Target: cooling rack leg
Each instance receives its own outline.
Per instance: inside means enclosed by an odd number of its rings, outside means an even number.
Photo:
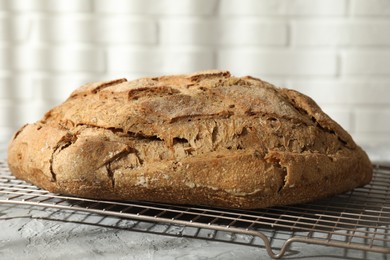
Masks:
[[[295,241],[290,239],[283,244],[283,245],[279,252],[280,253],[275,254],[275,253],[272,249],[270,241],[270,239],[265,235],[262,232],[253,230],[245,230],[234,228],[229,228],[229,230],[228,231],[233,233],[240,234],[244,234],[253,236],[258,237],[262,240],[265,248],[269,256],[274,259],[279,259],[284,256],[291,243]],[[222,228],[221,230],[223,231],[227,231],[228,230]],[[215,227],[216,230],[219,227]]]

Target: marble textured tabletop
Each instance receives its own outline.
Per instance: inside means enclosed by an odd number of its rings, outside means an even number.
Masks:
[[[239,245],[228,243],[203,240],[191,238],[169,236],[142,232],[138,232],[98,225],[84,224],[73,221],[64,222],[55,220],[64,217],[65,212],[59,210],[20,205],[6,204],[0,204],[0,259],[111,259],[270,259],[264,248]],[[365,252],[357,250],[329,247],[297,243],[292,245],[283,259],[386,259],[390,256],[377,253]],[[389,158],[386,148],[379,154],[373,154],[374,148],[369,148],[369,153],[377,159],[383,160]],[[0,144],[0,159],[6,159],[6,144]],[[105,221],[110,221],[110,217],[106,217]],[[86,216],[80,215],[81,220]]]

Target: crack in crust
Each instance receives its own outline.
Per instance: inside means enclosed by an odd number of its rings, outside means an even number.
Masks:
[[[94,94],[95,94],[104,89],[105,88],[119,84],[125,82],[127,82],[127,79],[123,78],[121,79],[119,79],[103,83],[96,87],[90,92]]]
[[[70,133],[69,133],[64,136],[64,137],[60,139],[56,146],[54,148],[49,161],[50,165],[49,169],[52,176],[52,182],[56,182],[57,180],[56,176],[57,176],[53,169],[53,163],[55,155],[59,153],[63,150],[70,146],[72,144],[77,140],[77,136]]]
[[[349,134],[319,108],[317,104],[310,98],[294,90],[282,89],[281,94],[286,97],[295,108],[301,113],[311,120],[312,120],[315,125],[323,131],[337,136],[338,139],[345,147],[355,149],[356,145]]]
[[[108,178],[111,180],[112,188],[115,188],[115,181],[114,170],[112,170],[111,165],[113,162],[117,161],[126,156],[130,153],[132,152],[136,153],[136,150],[129,147],[127,147],[129,148],[117,154],[110,158],[97,168],[100,168],[104,166],[106,167],[107,173]]]

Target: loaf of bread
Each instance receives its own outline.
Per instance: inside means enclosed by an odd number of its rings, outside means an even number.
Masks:
[[[372,176],[372,166],[365,152],[355,144],[350,135],[320,109],[312,99],[293,90],[278,88],[264,81],[251,77],[232,77],[228,71],[206,71],[188,75],[166,76],[128,81],[124,79],[87,84],[74,91],[65,102],[47,112],[41,120],[33,124],[27,124],[15,133],[9,146],[8,161],[10,169],[15,176],[52,192],[82,197],[112,200],[140,200],[179,204],[193,204],[232,208],[257,208],[306,202],[345,192],[368,183]]]

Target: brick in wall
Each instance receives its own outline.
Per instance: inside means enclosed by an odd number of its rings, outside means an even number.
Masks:
[[[15,11],[22,12],[32,12],[30,11],[39,12],[87,12],[91,10],[93,0],[68,0],[64,1],[52,0],[0,0],[0,6],[3,6],[3,10]]]
[[[25,41],[28,39],[31,28],[31,18],[21,15],[0,15],[0,42],[14,42]]]
[[[268,46],[280,46],[287,45],[288,39],[288,27],[286,22],[275,20],[270,20],[266,21],[258,19],[243,18],[245,19],[229,19],[226,21],[219,23],[219,28],[217,41],[220,46],[261,46],[263,45]]]
[[[288,40],[287,23],[280,21],[264,21],[257,19],[230,19],[221,21],[216,19],[187,19],[176,18],[174,19],[165,19],[160,22],[161,40],[161,44],[186,45],[208,45],[231,46],[255,46],[264,45],[275,46],[286,45]]]
[[[350,1],[351,9],[351,14],[358,16],[386,16],[390,15],[390,2],[387,0],[369,0],[371,1],[363,0],[352,0]]]
[[[326,46],[328,47],[333,45],[344,46],[386,46],[390,45],[390,22],[387,20],[373,20],[375,21],[365,20],[352,21],[345,19],[338,19],[314,20],[309,19],[292,22],[292,45],[311,46]]]
[[[94,0],[94,11],[98,13],[119,13],[151,15],[159,15],[157,14],[166,15],[212,15],[216,6],[218,2],[217,0],[182,0],[178,1],[174,0],[112,0],[108,1],[104,0]]]
[[[378,50],[349,50],[342,53],[341,73],[347,75],[367,76],[374,75],[379,76],[390,75],[390,51],[384,50]]]
[[[53,15],[40,18],[37,22],[37,40],[42,42],[65,43],[69,44],[82,43],[98,43],[131,44],[152,44],[157,42],[157,24],[149,19],[142,18],[128,17],[123,15],[112,17],[105,16],[97,18],[93,15],[79,14],[66,15]]]
[[[238,15],[269,16],[293,15],[294,16],[315,16],[319,15],[324,16],[328,15],[333,16],[343,15],[346,13],[347,1],[345,0],[329,0],[325,1],[321,0],[271,0],[273,1],[265,0],[242,0],[238,1],[234,0],[220,0],[219,14],[224,15]]]
[[[28,101],[34,99],[34,89],[32,83],[31,77],[26,76],[6,75],[0,75],[0,100],[8,101],[11,100],[21,100]]]
[[[215,67],[214,62],[213,54],[211,50],[199,48],[179,48],[162,50],[158,49],[132,48],[122,47],[120,48],[112,48],[108,49],[107,66],[108,71],[120,71],[138,73],[185,73],[205,69],[211,69]]]
[[[12,62],[6,66],[8,66],[17,71],[39,71],[43,70],[51,72],[61,71],[68,72],[92,71],[95,72],[103,71],[105,68],[105,59],[104,52],[97,48],[74,46],[66,46],[47,48],[44,46],[39,46],[33,47],[26,45],[7,49],[4,51],[12,54]]]
[[[313,75],[322,76],[334,76],[337,72],[337,56],[336,52],[330,51],[310,51],[265,50],[261,51],[257,50],[248,50],[223,50],[218,52],[217,66],[221,69],[225,68],[231,70],[235,73],[241,74],[272,75],[305,76]]]
[[[214,44],[217,39],[217,20],[209,18],[208,19],[194,18],[182,18],[178,17],[180,18],[162,19],[159,24],[160,32],[160,40],[161,44],[166,45],[210,45]]]
[[[363,108],[365,107],[356,109],[356,131],[359,133],[390,133],[390,108],[382,109],[379,110],[374,108]],[[385,139],[390,140],[390,138],[388,137]]]

